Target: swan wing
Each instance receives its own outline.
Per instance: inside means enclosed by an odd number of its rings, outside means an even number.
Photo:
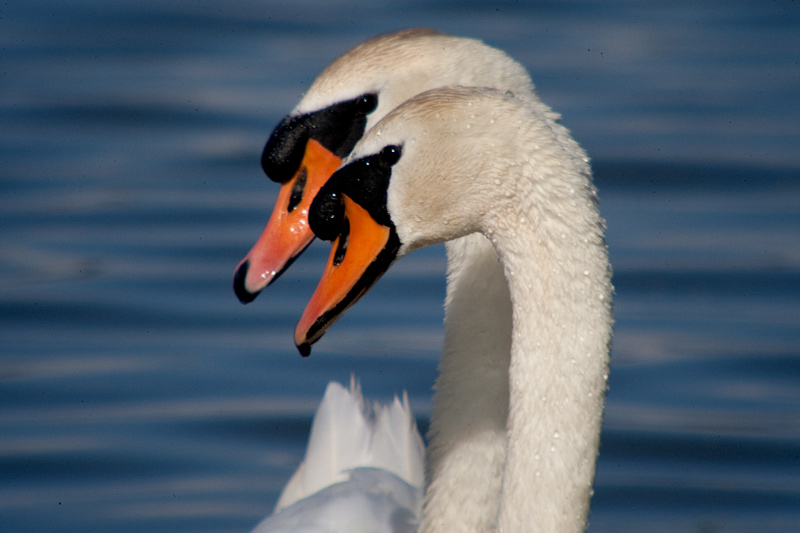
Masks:
[[[305,458],[281,494],[275,513],[258,525],[254,532],[260,533],[295,532],[402,532],[415,530],[422,498],[424,447],[404,393],[402,402],[397,398],[388,405],[367,405],[355,380],[351,380],[349,389],[336,382],[329,383],[322,401],[315,414]]]
[[[416,531],[422,495],[422,486],[412,486],[394,474],[380,468],[361,467],[347,472],[349,479],[329,486],[279,511],[261,522],[252,533],[409,533]]]

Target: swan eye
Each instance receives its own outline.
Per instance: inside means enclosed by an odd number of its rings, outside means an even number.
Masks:
[[[402,154],[401,147],[396,145],[390,145],[383,148],[379,155],[382,163],[386,166],[392,166],[398,161]]]
[[[376,94],[370,94],[372,93],[363,95],[357,99],[355,103],[356,107],[356,111],[361,114],[368,114],[372,112],[377,106],[378,100]]]

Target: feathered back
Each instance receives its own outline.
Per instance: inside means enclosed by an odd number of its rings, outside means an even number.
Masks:
[[[391,404],[384,406],[376,404],[371,408],[365,404],[359,385],[352,378],[349,390],[335,382],[329,383],[322,401],[314,417],[308,446],[304,460],[285,488],[276,507],[277,511],[330,485],[350,480],[350,470],[360,467],[371,467],[384,469],[396,475],[414,487],[421,487],[424,480],[424,446],[411,413],[405,392],[401,402],[396,396]]]

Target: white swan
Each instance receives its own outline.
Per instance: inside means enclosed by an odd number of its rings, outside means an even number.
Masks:
[[[319,188],[337,168],[363,134],[390,111],[411,97],[432,88],[454,85],[489,86],[512,91],[521,96],[534,99],[533,86],[525,69],[501,51],[490,47],[477,40],[450,36],[429,29],[413,29],[380,36],[361,44],[332,63],[319,75],[297,106],[274,130],[267,142],[262,155],[262,167],[271,179],[282,185],[271,217],[260,238],[236,269],[234,283],[236,294],[245,303],[252,301],[260,291],[280,275],[314,238],[307,226],[307,209]]]
[[[521,98],[538,101],[526,70],[502,52],[473,39],[458,38],[427,30],[409,30],[375,38],[348,52],[324,70],[292,113],[281,123],[269,139],[262,160],[266,173],[283,184],[271,218],[258,242],[236,269],[233,288],[244,303],[252,301],[263,288],[273,281],[314,238],[307,225],[306,211],[317,191],[365,131],[403,101],[428,89],[448,85],[489,86],[512,91]],[[511,306],[503,271],[491,243],[478,233],[447,243],[448,265],[445,341],[432,409],[427,467],[426,514],[437,520],[446,515],[451,531],[481,531],[492,525],[497,511],[501,477],[505,456],[505,434],[508,400],[508,370],[511,339]]]
[[[497,90],[459,87],[432,90],[416,97],[394,110],[361,139],[343,165],[320,191],[311,207],[309,221],[316,235],[334,243],[325,273],[298,325],[294,338],[300,349],[307,352],[337,317],[358,299],[396,259],[417,248],[479,232],[492,240],[502,262],[511,295],[513,320],[505,462],[499,494],[499,509],[489,529],[506,532],[571,532],[585,529],[598,446],[608,367],[608,350],[612,328],[610,267],[603,237],[604,222],[598,211],[587,158],[547,106]],[[454,531],[449,522],[469,501],[437,509],[426,507],[421,531]],[[475,390],[486,385],[480,382],[462,384]],[[479,421],[484,418],[481,412],[469,412]],[[453,412],[473,407],[452,405]]]
[[[359,388],[352,379],[349,390],[334,382],[329,383],[322,402],[315,414],[305,459],[282,492],[274,514],[263,520],[252,533],[411,533],[416,531],[422,495],[424,447],[405,395],[402,402],[396,397],[391,405],[370,407],[365,404]]]

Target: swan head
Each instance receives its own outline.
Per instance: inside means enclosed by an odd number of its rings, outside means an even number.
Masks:
[[[365,135],[341,167],[320,190],[310,207],[309,226],[317,236],[333,244],[324,274],[296,329],[295,342],[302,355],[308,355],[312,344],[385,273],[395,260],[417,248],[458,238],[476,232],[490,235],[512,217],[517,192],[514,169],[530,164],[531,155],[516,140],[530,121],[530,107],[511,93],[485,88],[456,87],[428,91],[401,105]]]
[[[450,85],[494,86],[533,98],[533,86],[525,69],[505,54],[476,40],[451,36],[427,29],[412,29],[377,37],[358,46],[335,61],[322,72],[293,111],[278,124],[265,145],[261,161],[264,172],[281,186],[272,215],[261,236],[248,254],[237,266],[234,276],[234,291],[243,303],[249,303],[267,286],[276,279],[311,242],[314,236],[308,225],[308,212],[312,199],[365,132],[396,107],[413,96],[429,89]]]

